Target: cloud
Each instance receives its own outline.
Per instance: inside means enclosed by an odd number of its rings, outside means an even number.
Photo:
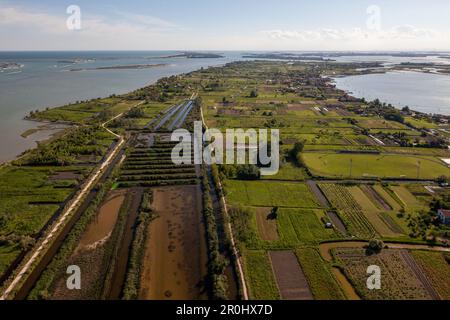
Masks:
[[[0,25],[5,26],[12,26],[32,28],[35,30],[41,30],[45,32],[52,33],[59,33],[63,32],[67,30],[66,25],[66,21],[67,17],[50,15],[45,13],[34,12],[28,11],[24,9],[13,7],[0,7]]]
[[[399,49],[419,49],[425,45],[429,49],[433,48],[431,47],[449,49],[450,32],[444,32],[431,29],[420,28],[410,25],[403,25],[401,26],[396,26],[386,30],[372,30],[357,28],[345,29],[322,28],[314,30],[268,30],[260,32],[269,39],[278,42],[278,45],[286,45],[307,47],[308,45],[325,49],[329,49],[333,46],[334,49],[346,49],[350,47],[356,50],[369,48],[374,49],[394,50]],[[339,43],[342,48],[336,47]],[[383,47],[376,47],[381,45]]]
[[[130,22],[152,29],[165,30],[177,30],[182,28],[176,24],[158,17],[148,15],[136,14],[128,12],[121,11],[115,10],[114,13],[119,16]]]
[[[95,15],[90,12],[86,12],[81,8],[82,30],[72,31],[67,29],[66,21],[69,16],[64,12],[53,14],[28,7],[0,4],[0,50],[198,50],[361,50],[450,50],[450,32],[416,27],[411,25],[403,25],[377,31],[360,28],[348,28],[344,29],[328,28],[294,30],[277,29],[261,31],[253,31],[243,30],[231,32],[222,29],[219,34],[213,34],[206,28],[193,30],[156,16],[120,11],[112,8],[107,15]]]
[[[50,49],[84,50],[119,49],[145,49],[159,41],[169,34],[183,29],[179,26],[159,17],[116,11],[110,17],[98,16],[85,12],[81,7],[81,30],[69,30],[66,25],[68,14],[56,15],[32,10],[34,9],[0,5],[0,25],[4,32],[0,28],[0,49],[13,50]],[[30,42],[26,40],[18,47],[16,38],[24,39],[29,38]],[[15,33],[17,37],[9,37],[6,29]],[[33,47],[39,44],[39,48]]]

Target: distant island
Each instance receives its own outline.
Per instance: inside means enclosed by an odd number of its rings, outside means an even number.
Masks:
[[[109,66],[105,67],[87,68],[77,68],[71,69],[69,70],[75,72],[79,71],[83,71],[104,70],[119,70],[140,69],[146,69],[150,68],[163,67],[169,65],[167,64],[140,64],[138,65],[129,65]]]
[[[24,65],[16,63],[0,63],[0,70],[12,70],[21,69]]]
[[[149,59],[164,59],[177,58],[198,59],[211,59],[224,58],[224,56],[220,54],[211,53],[191,52],[185,52],[183,53],[165,56],[155,57],[149,57]]]
[[[315,61],[334,61],[330,59],[325,59],[323,58],[325,57],[308,54],[302,54],[282,53],[253,53],[249,54],[243,55],[243,58],[257,59],[280,60],[300,60],[304,61],[308,60]]]
[[[97,59],[85,59],[75,58],[77,59],[61,60],[57,61],[57,63],[72,64],[77,64],[84,63],[93,62]]]

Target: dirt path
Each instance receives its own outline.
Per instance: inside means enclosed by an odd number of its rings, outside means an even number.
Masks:
[[[319,250],[322,256],[326,261],[331,262],[333,258],[330,252],[332,249],[339,248],[363,248],[369,243],[365,241],[353,241],[347,242],[336,242],[324,243],[319,245]],[[425,250],[441,252],[450,252],[450,248],[440,247],[437,246],[435,247],[425,245],[415,244],[388,243],[384,244],[390,249],[402,249],[421,250]]]
[[[206,299],[207,296],[203,287],[203,283],[207,272],[206,266],[207,260],[204,225],[202,220],[201,207],[201,191],[199,186],[176,186],[174,187],[162,187],[154,189],[152,207],[159,217],[152,221],[148,230],[149,234],[144,259],[141,282],[140,299],[151,300],[187,300]]]

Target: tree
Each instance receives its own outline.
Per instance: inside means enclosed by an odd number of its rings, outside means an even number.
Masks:
[[[380,253],[384,246],[384,242],[378,239],[373,239],[371,240],[370,240],[367,248],[368,254]]]
[[[301,166],[301,160],[300,155],[304,148],[305,143],[303,142],[305,141],[297,141],[294,145],[294,147],[290,150],[289,155],[294,162],[298,165]]]
[[[254,98],[258,97],[258,91],[255,89],[253,89],[250,93],[250,98]]]
[[[278,217],[278,212],[279,208],[278,207],[274,207],[271,211],[269,215],[267,217],[268,220],[276,220]]]
[[[237,168],[237,175],[238,179],[245,180],[256,180],[260,179],[261,174],[259,169],[256,165],[252,165],[248,164],[249,165],[242,165]]]

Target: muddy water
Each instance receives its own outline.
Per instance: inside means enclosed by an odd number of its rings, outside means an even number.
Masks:
[[[197,186],[175,186],[175,187],[154,188],[152,208],[160,216],[153,221],[148,230],[149,234],[145,252],[141,284],[140,299],[161,300],[179,300],[206,299],[207,295],[202,285],[207,273],[206,264],[207,260],[204,225],[202,220],[201,203],[201,189]]]
[[[87,249],[92,248],[108,239],[112,232],[116,223],[120,209],[125,199],[126,192],[123,190],[113,192],[104,204],[103,204],[93,222],[91,223],[83,236],[80,241],[78,249]]]

